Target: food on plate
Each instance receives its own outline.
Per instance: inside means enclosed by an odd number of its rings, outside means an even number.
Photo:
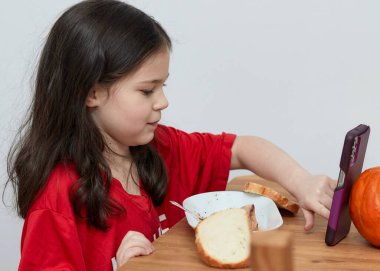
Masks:
[[[258,224],[255,213],[255,206],[253,204],[249,204],[242,207],[241,208],[245,210],[248,214],[250,226],[250,230],[253,231],[257,231],[258,229]]]
[[[254,208],[253,204],[242,208],[232,208],[223,210],[212,214],[198,224],[195,230],[195,244],[202,260],[207,264],[214,267],[225,268],[243,268],[249,266],[250,252],[250,244],[251,232],[258,229]]]
[[[290,200],[285,196],[276,191],[271,188],[252,182],[247,182],[244,187],[243,191],[245,192],[257,194],[264,196],[265,196],[271,199],[276,203],[277,207],[284,209],[290,212],[294,215],[296,215],[299,209],[299,205],[295,202]]]

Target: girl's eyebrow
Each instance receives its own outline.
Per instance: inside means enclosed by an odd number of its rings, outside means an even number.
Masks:
[[[157,79],[142,81],[138,83],[162,83],[166,81],[169,76],[169,74],[163,79]]]

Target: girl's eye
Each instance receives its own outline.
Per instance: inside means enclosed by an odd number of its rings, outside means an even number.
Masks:
[[[153,90],[142,90],[140,91],[144,94],[142,95],[148,96],[152,94],[153,92]]]

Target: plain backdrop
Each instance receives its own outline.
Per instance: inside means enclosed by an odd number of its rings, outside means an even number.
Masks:
[[[343,140],[346,132],[360,123],[369,124],[372,129],[364,168],[380,165],[380,52],[380,1],[326,0],[267,0],[263,1],[195,0],[190,1],[166,0],[135,0],[130,2],[158,20],[168,32],[173,41],[170,77],[166,91],[171,106],[163,114],[163,123],[188,131],[231,132],[243,135],[252,134],[266,138],[282,148],[313,174],[324,173],[336,179]],[[31,82],[40,51],[50,28],[61,12],[78,1],[68,0],[2,1],[0,12],[0,143],[1,163],[0,172],[2,188],[7,179],[6,168],[6,156],[15,133],[23,118],[31,97]],[[0,254],[1,270],[16,270],[20,255],[19,251],[22,220],[17,217],[13,209],[0,204]],[[12,194],[9,188],[5,194],[5,201],[9,206],[12,202]],[[241,174],[250,174],[245,171],[231,172],[231,177]]]

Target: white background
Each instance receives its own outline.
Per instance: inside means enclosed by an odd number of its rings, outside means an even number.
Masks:
[[[326,0],[251,1],[201,0],[184,1],[166,0],[135,0],[130,2],[156,18],[170,34],[174,45],[167,91],[170,106],[164,113],[164,122],[187,131],[231,132],[239,134],[252,134],[264,137],[281,147],[311,172],[316,174],[323,173],[337,178],[341,147],[346,131],[361,123],[369,124],[372,129],[364,168],[380,165],[380,52],[380,1]],[[1,185],[6,181],[6,156],[15,132],[24,116],[31,95],[30,82],[44,39],[53,23],[62,11],[77,1],[67,0],[56,1],[46,0],[19,0],[2,3],[0,11],[0,137]],[[0,261],[2,270],[16,270],[19,258],[19,246],[22,224],[12,209],[1,204],[0,213]],[[9,204],[11,194],[8,190],[5,197]],[[230,176],[249,173],[240,171]]]

